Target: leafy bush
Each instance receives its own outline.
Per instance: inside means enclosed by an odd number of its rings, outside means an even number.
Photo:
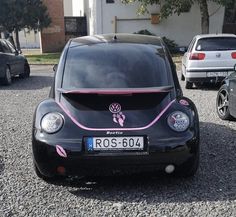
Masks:
[[[152,33],[146,29],[145,30],[141,30],[137,32],[133,33],[136,34],[148,35],[152,35],[154,36],[156,35]]]
[[[165,37],[162,37],[163,40],[167,46],[171,53],[177,53],[178,49],[178,44],[175,43],[174,40],[169,39]]]
[[[162,37],[163,42],[164,41],[171,53],[177,53],[179,51],[178,47],[178,43],[177,45],[174,40],[169,39],[166,37]],[[137,34],[150,35],[154,36],[156,35],[152,33],[146,29],[133,33],[135,34]]]

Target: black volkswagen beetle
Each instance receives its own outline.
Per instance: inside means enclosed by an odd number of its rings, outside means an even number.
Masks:
[[[50,93],[50,97],[39,104],[36,109],[33,124],[33,133],[32,142],[35,173],[44,180],[60,176],[104,174],[104,172],[162,170],[169,174],[174,174],[182,176],[193,176],[197,170],[199,162],[199,123],[197,110],[192,101],[182,96],[182,91],[178,81],[175,66],[166,47],[161,39],[157,37],[127,34],[110,34],[104,35],[90,36],[72,39],[65,47],[55,74],[55,81]]]
[[[0,39],[0,80],[2,84],[6,85],[10,85],[12,82],[12,77],[19,75],[20,78],[25,78],[29,77],[30,73],[30,67],[26,58],[17,51],[14,47],[9,41],[4,39]]]
[[[234,67],[234,72],[229,75],[223,82],[218,92],[216,102],[216,108],[218,116],[223,120],[235,120],[236,118],[236,64]]]

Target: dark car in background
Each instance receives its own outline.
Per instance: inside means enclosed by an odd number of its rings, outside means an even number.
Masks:
[[[70,40],[63,51],[55,76],[54,84],[51,89],[50,97],[39,104],[36,109],[33,122],[32,144],[34,168],[37,175],[45,180],[59,176],[78,175],[93,175],[121,171],[162,170],[169,174],[174,174],[182,176],[191,176],[196,173],[199,163],[199,122],[196,107],[190,99],[183,97],[182,91],[178,81],[176,70],[169,53],[160,37],[126,34],[110,34],[106,35],[88,36]]]
[[[236,64],[234,67],[234,72],[227,77],[223,82],[221,87],[218,92],[216,102],[216,107],[218,116],[223,120],[235,120],[236,118]]]
[[[14,47],[9,41],[4,39],[0,39],[0,80],[2,84],[6,85],[10,85],[12,82],[12,77],[19,75],[20,78],[24,78],[29,77],[30,73],[30,67],[26,58],[22,55]]]

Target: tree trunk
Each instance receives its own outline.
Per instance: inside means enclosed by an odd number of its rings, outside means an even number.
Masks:
[[[19,32],[18,28],[15,28],[15,35],[16,49],[19,51],[21,51],[20,43],[19,38]]]
[[[202,34],[209,34],[209,18],[208,5],[207,0],[199,0],[200,9],[201,15],[201,24]]]

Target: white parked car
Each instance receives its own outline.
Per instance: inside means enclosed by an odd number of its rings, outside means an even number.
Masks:
[[[182,69],[181,80],[185,80],[185,85],[186,89],[190,89],[193,87],[193,83],[197,85],[204,82],[215,83],[221,82],[225,77],[234,72],[234,66],[236,63],[236,35],[230,34],[208,34],[206,35],[198,35],[193,38],[189,46],[187,51],[184,55],[182,59]]]

